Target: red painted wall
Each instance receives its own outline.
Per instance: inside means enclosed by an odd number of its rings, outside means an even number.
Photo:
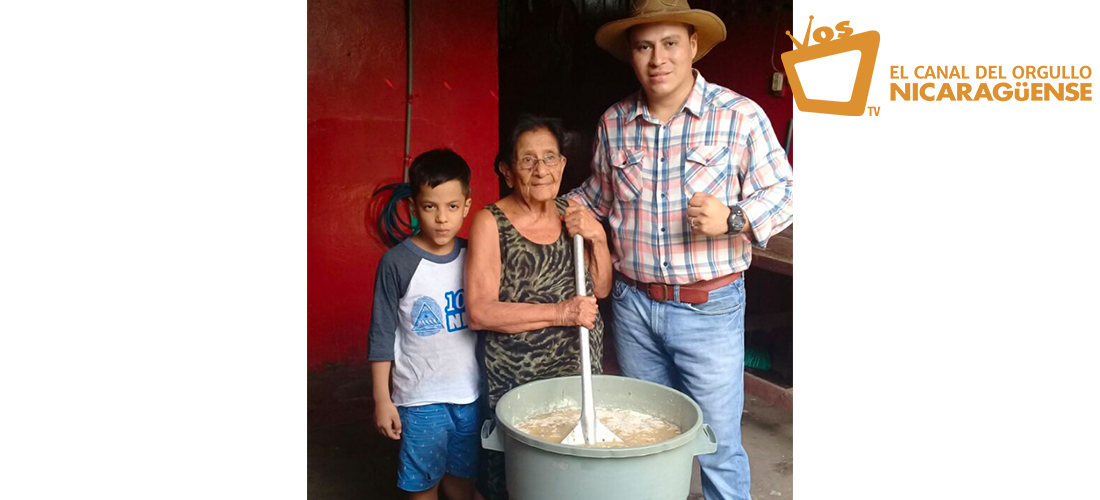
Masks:
[[[308,367],[312,369],[331,362],[362,363],[367,357],[367,338],[377,262],[386,249],[378,237],[375,222],[368,210],[372,192],[382,185],[403,180],[406,74],[406,21],[404,0],[309,0],[308,9]],[[473,171],[471,186],[475,210],[497,199],[497,180],[491,165],[497,149],[498,110],[497,93],[497,1],[491,0],[448,2],[413,0],[413,114],[411,156],[435,147],[450,147],[465,158]],[[467,235],[469,220],[460,235]]]

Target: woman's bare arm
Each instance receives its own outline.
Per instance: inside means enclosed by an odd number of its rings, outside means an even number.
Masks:
[[[466,267],[466,294],[468,315],[471,329],[488,330],[510,334],[520,333],[555,326],[571,326],[582,325],[593,329],[596,306],[594,297],[578,297],[556,304],[528,304],[503,302],[499,301],[499,286],[501,274],[501,259],[497,226],[492,214],[486,210],[480,210],[475,215],[471,224]]]

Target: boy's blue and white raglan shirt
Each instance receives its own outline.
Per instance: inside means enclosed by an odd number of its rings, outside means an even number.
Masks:
[[[475,356],[476,334],[468,328],[464,296],[464,273],[466,253],[466,240],[457,237],[451,254],[440,256],[426,251],[408,239],[388,251],[381,259],[376,277],[372,318],[369,336],[369,361],[393,361],[391,398],[396,406],[417,406],[436,403],[468,404],[475,401],[479,394],[478,368]]]

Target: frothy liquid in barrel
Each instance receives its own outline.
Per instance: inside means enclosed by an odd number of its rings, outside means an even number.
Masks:
[[[597,444],[592,447],[609,448],[642,446],[663,441],[681,434],[681,428],[663,419],[635,411],[610,408],[598,408],[596,417],[613,432],[622,439],[622,443],[610,442]],[[517,425],[518,429],[533,436],[556,443],[562,441],[578,424],[580,416],[580,408],[568,408],[535,416]]]

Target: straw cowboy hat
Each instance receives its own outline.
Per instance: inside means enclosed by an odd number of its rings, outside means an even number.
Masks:
[[[693,62],[698,61],[715,45],[726,38],[726,28],[722,20],[711,12],[699,9],[691,9],[686,0],[634,0],[632,17],[606,23],[597,30],[595,37],[597,45],[621,60],[631,62],[631,54],[627,32],[631,27],[642,24],[662,22],[678,22],[693,25],[698,36],[698,50]]]

